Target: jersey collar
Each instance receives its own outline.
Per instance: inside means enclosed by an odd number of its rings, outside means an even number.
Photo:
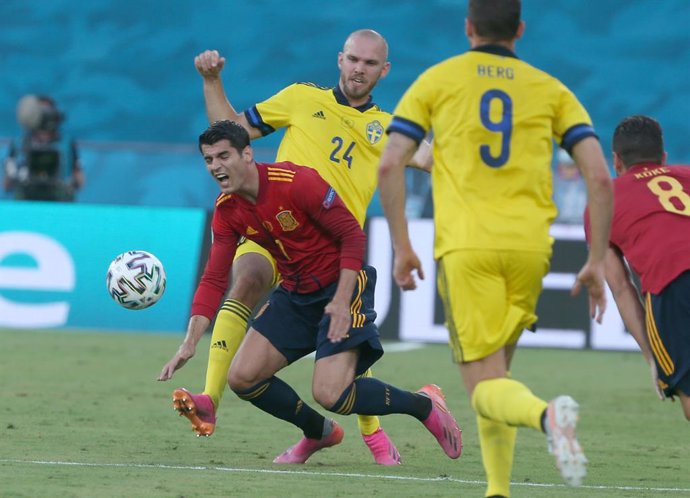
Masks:
[[[653,169],[657,168],[666,167],[666,164],[661,164],[654,162],[642,162],[633,165],[627,169],[625,173],[633,172],[637,172],[644,169]]]
[[[474,51],[488,53],[505,57],[510,57],[518,59],[517,55],[512,51],[504,46],[491,44],[486,44],[471,49],[469,50]]]
[[[333,93],[336,100],[339,104],[347,106],[352,107],[349,102],[347,98],[343,93],[337,84],[333,89]],[[368,101],[364,104],[353,108],[361,112],[364,112],[376,105],[372,101],[372,97],[370,94]]]

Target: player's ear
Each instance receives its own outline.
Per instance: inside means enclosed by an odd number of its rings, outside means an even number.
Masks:
[[[247,145],[242,151],[242,157],[245,161],[250,162],[253,160],[253,151],[251,145]]]
[[[521,20],[518,26],[515,37],[515,40],[519,39],[523,36],[525,28],[525,21],[523,21]]]
[[[662,159],[661,164],[664,165],[667,163],[667,159],[668,155],[666,151],[665,150],[662,156]]]
[[[619,155],[615,152],[613,152],[613,156],[614,168],[615,171],[618,176],[622,175],[625,171],[625,167],[623,162]]]
[[[467,18],[465,18],[465,33],[468,38],[471,38],[474,34],[474,27],[470,20]]]
[[[380,78],[385,78],[389,72],[391,67],[391,63],[388,61],[386,61],[383,66],[380,76]]]
[[[337,63],[338,69],[342,70],[342,61],[344,56],[343,52],[339,52],[338,54]]]

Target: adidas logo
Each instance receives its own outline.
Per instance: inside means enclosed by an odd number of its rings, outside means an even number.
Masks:
[[[228,351],[227,344],[225,340],[221,340],[212,344],[211,349],[216,348]]]
[[[312,113],[312,117],[314,117],[320,119],[326,119],[325,114],[324,115],[323,111],[318,111],[313,114]]]

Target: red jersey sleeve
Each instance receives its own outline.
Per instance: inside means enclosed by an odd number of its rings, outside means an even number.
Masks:
[[[231,268],[239,239],[238,233],[223,219],[223,210],[216,208],[213,215],[212,224],[212,242],[207,262],[200,282],[195,293],[192,305],[192,315],[202,315],[212,320],[216,313],[227,290]]]
[[[315,170],[306,170],[312,173],[304,182],[305,188],[300,190],[295,197],[294,202],[309,215],[316,225],[326,232],[340,245],[340,261],[339,268],[359,271],[362,267],[366,242],[366,236],[355,217],[348,209],[332,187],[321,178]]]

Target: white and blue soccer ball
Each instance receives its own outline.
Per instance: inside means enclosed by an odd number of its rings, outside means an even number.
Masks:
[[[159,259],[151,253],[140,250],[134,250],[120,254],[112,261],[107,271],[106,282],[108,291],[113,300],[126,309],[138,310],[148,308],[160,300],[165,290],[166,284],[166,276],[164,268]]]

